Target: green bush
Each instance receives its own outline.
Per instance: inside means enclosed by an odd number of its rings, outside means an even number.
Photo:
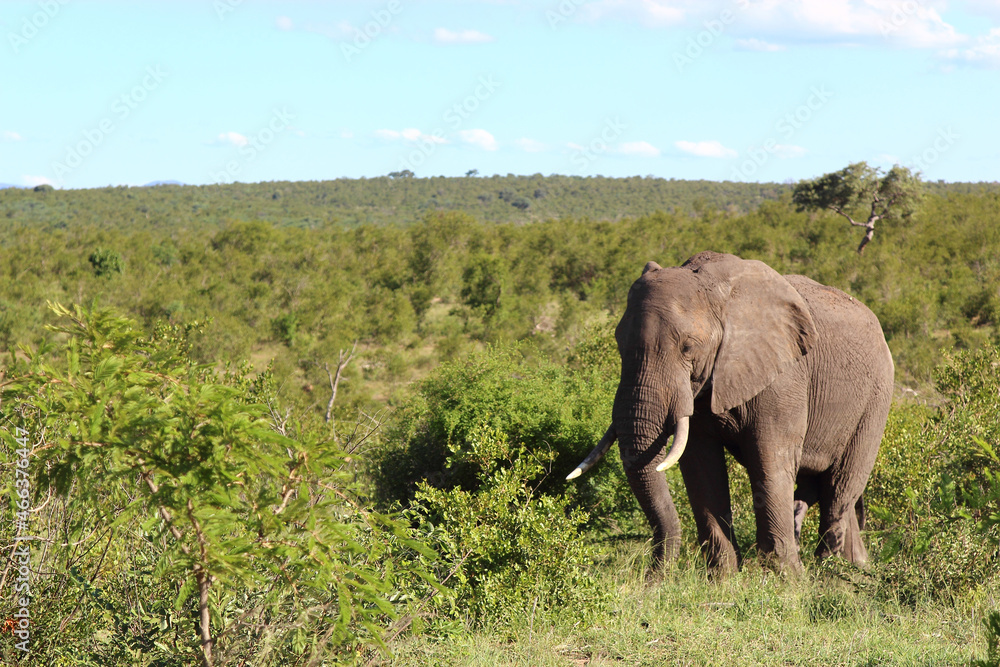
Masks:
[[[414,594],[437,586],[422,564],[435,556],[399,522],[365,509],[358,496],[347,454],[331,442],[329,433],[293,422],[276,404],[273,379],[266,373],[251,378],[245,368],[220,377],[212,367],[190,361],[189,328],[161,327],[150,335],[108,310],[53,307],[63,324],[55,329],[65,341],[58,355],[49,342],[15,360],[3,388],[0,439],[7,503],[15,510],[14,470],[20,449],[29,462],[35,514],[23,516],[47,539],[50,549],[38,549],[33,571],[33,658],[40,664],[300,664],[309,661],[350,659],[370,647],[385,647],[382,636]],[[11,522],[3,522],[0,538],[12,544]],[[0,654],[7,665],[17,654],[6,644]]]
[[[411,513],[427,527],[430,543],[442,554],[453,575],[450,583],[456,590],[455,613],[474,624],[510,625],[523,623],[526,618],[541,619],[554,614],[582,618],[593,612],[602,596],[590,575],[595,567],[592,548],[582,539],[579,530],[587,520],[587,514],[570,508],[567,498],[539,494],[536,487],[549,471],[555,452],[543,450],[530,452],[523,446],[512,445],[503,432],[486,422],[470,430],[464,444],[452,446],[447,468],[477,469],[477,488],[472,492],[459,487],[437,488],[425,482],[420,483]]]
[[[607,364],[576,362],[570,367],[527,358],[533,348],[525,345],[490,348],[465,360],[444,364],[420,385],[417,396],[400,408],[381,442],[370,455],[375,496],[385,508],[395,503],[409,504],[422,481],[431,487],[476,492],[482,483],[483,465],[473,457],[454,458],[454,452],[468,449],[481,429],[488,427],[503,435],[513,448],[522,448],[533,456],[551,456],[550,474],[538,482],[538,494],[567,494],[575,506],[587,512],[598,525],[633,520],[637,507],[614,451],[583,478],[570,483],[564,479],[598,441],[610,421],[610,409],[617,380]],[[597,359],[584,345],[576,359]]]
[[[295,313],[286,313],[271,319],[271,329],[276,339],[288,346],[292,345],[299,326],[299,319]]]
[[[918,406],[896,405],[891,412],[882,449],[866,496],[873,521],[869,526],[878,545],[875,572],[887,593],[912,606],[926,599],[969,599],[982,586],[996,580],[1000,567],[1000,463],[995,448],[1000,439],[1000,378],[995,371],[1000,365],[1000,349],[990,344],[979,350],[955,352],[936,373],[937,388],[946,402],[937,412]]]
[[[89,255],[88,260],[93,267],[94,273],[97,277],[110,277],[114,275],[121,275],[124,271],[124,262],[120,254],[114,250],[99,248]]]

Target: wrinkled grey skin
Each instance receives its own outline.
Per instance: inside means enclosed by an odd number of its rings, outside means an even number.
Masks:
[[[859,531],[863,526],[862,493],[874,464],[891,402],[894,366],[878,320],[863,304],[842,292],[800,276],[782,276],[763,263],[706,251],[691,258],[682,267],[662,268],[651,261],[629,291],[627,308],[615,332],[622,363],[621,379],[613,407],[612,425],[629,482],[653,530],[654,567],[677,554],[681,529],[664,474],[655,471],[678,419],[690,415],[690,433],[686,449],[679,462],[704,553],[713,571],[736,570],[741,556],[734,539],[725,449],[747,469],[753,493],[758,549],[783,570],[801,571],[797,537],[806,508],[818,502],[820,511],[819,557],[840,554],[849,561],[862,564],[868,556]]]

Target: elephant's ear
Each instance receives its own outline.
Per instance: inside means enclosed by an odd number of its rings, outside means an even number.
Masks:
[[[754,260],[742,260],[733,256],[717,256],[717,260],[703,264],[697,272],[718,278],[715,287],[722,303],[723,332],[712,375],[712,412],[719,413],[744,403],[770,385],[781,372],[809,351],[816,339],[817,332],[807,304],[789,282],[764,263]]]

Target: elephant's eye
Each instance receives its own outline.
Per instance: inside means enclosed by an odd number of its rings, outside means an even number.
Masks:
[[[684,341],[681,346],[681,352],[683,356],[687,358],[693,355],[696,344],[694,340],[689,338]]]

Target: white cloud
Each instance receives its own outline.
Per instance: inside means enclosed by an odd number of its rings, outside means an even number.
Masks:
[[[601,0],[580,6],[582,18],[593,20],[601,20],[607,18],[633,20],[649,27],[659,27],[677,25],[683,23],[687,17],[689,7],[697,10],[699,3],[688,0]]]
[[[964,6],[969,12],[987,16],[995,20],[1000,21],[1000,4],[995,0],[965,0]]]
[[[789,43],[830,42],[840,43],[889,44],[912,48],[945,48],[962,44],[968,38],[960,33],[941,16],[949,7],[949,0],[750,0],[735,2],[731,0],[598,0],[579,6],[578,13],[581,19],[602,20],[607,18],[630,20],[652,28],[680,26],[696,33],[714,26],[738,41],[736,47],[751,50],[773,50]],[[998,4],[995,0],[967,0],[984,8]]]
[[[22,141],[23,137],[19,133],[12,131],[3,131],[0,135],[3,141]]]
[[[354,132],[350,130],[342,130],[340,134],[341,138],[348,139],[353,139],[354,137]]]
[[[33,187],[44,184],[53,185],[55,184],[48,178],[43,176],[24,175],[21,180],[27,187]]]
[[[942,57],[951,62],[996,69],[1000,69],[1000,28],[993,28],[987,36],[978,37],[975,42],[966,48],[958,48],[946,50],[941,53]]]
[[[286,16],[279,16],[276,20],[276,25],[280,30],[287,31],[292,30],[294,26],[293,20]]]
[[[938,48],[962,42],[965,38],[943,19],[939,11],[947,7],[947,0],[925,0],[906,2],[895,0],[760,0],[751,4],[735,26],[736,31],[744,30],[754,35],[768,35],[775,41],[807,42],[822,41],[876,44],[891,44],[913,48]]]
[[[622,143],[618,147],[618,152],[627,155],[633,155],[643,157],[658,157],[660,154],[660,150],[648,142],[642,141]]]
[[[700,157],[721,158],[733,158],[738,157],[738,152],[732,149],[724,147],[718,140],[693,142],[682,140],[675,142],[675,146],[683,152]]]
[[[423,143],[440,144],[445,144],[449,142],[446,139],[438,134],[426,134],[415,128],[407,128],[400,131],[385,129],[380,129],[375,131],[375,135],[381,139],[392,140],[403,140],[415,143],[419,142]]]
[[[485,150],[494,151],[498,149],[499,145],[493,135],[487,131],[482,129],[459,130],[459,137],[465,142],[479,147]]]
[[[548,146],[541,142],[528,138],[520,138],[514,141],[514,145],[521,150],[526,152],[533,153],[542,152],[547,150]]]
[[[765,52],[771,52],[784,51],[785,47],[781,45],[767,42],[754,38],[740,39],[735,40],[736,47],[741,50]]]
[[[434,30],[434,40],[439,43],[453,44],[456,43],[483,43],[495,41],[493,37],[476,30],[464,30],[456,32],[451,31],[445,28],[438,28]]]
[[[217,142],[224,143],[229,143],[241,147],[246,145],[249,143],[247,137],[237,132],[226,132],[218,135]]]

